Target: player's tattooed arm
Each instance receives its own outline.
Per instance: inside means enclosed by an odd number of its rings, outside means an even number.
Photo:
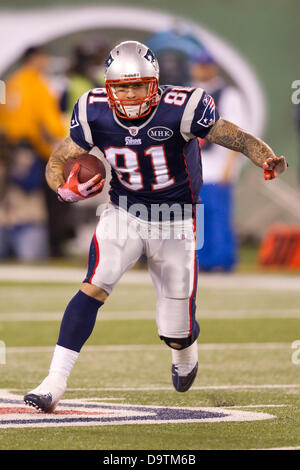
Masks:
[[[234,124],[221,118],[213,126],[207,135],[206,138],[209,142],[217,144],[238,152],[242,153],[246,156],[256,165],[264,169],[264,178],[268,180],[272,179],[284,172],[288,165],[284,156],[277,157],[269,146],[260,139],[249,133],[243,130]]]
[[[53,152],[50,157],[47,164],[46,169],[46,179],[49,186],[56,192],[59,186],[65,184],[65,179],[63,175],[63,168],[65,163],[68,159],[76,156],[81,153],[86,152],[86,150],[79,146],[68,136],[63,140]]]
[[[265,143],[262,140],[243,130],[236,125],[226,120],[221,118],[216,123],[211,129],[207,135],[206,138],[209,142],[217,144],[238,152],[242,153],[252,160],[252,162],[258,166],[263,167],[263,164],[268,157],[274,157],[275,155],[272,149]]]

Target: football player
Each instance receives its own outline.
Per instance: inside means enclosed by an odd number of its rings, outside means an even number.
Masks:
[[[25,402],[45,412],[53,411],[65,391],[68,378],[82,347],[92,332],[98,312],[122,275],[135,264],[143,253],[147,256],[149,269],[157,294],[156,321],[160,338],[172,349],[172,383],[178,392],[185,392],[190,388],[196,376],[198,367],[197,339],[200,329],[196,317],[197,263],[195,233],[195,208],[202,183],[201,158],[197,137],[205,138],[209,141],[243,153],[255,164],[262,168],[266,179],[273,179],[287,168],[286,158],[276,156],[269,146],[259,139],[220,117],[213,100],[203,89],[172,86],[159,86],[159,68],[156,56],[144,45],[135,41],[126,41],[115,47],[107,58],[105,88],[92,89],[81,96],[74,108],[69,135],[50,157],[46,171],[47,183],[58,195],[60,201],[75,202],[97,195],[105,184],[100,175],[81,185],[77,180],[78,165],[73,168],[66,182],[63,176],[63,168],[67,159],[97,147],[111,166],[110,201],[102,213],[90,246],[88,273],[79,290],[66,307],[48,375],[39,386],[25,395]],[[123,228],[130,228],[125,235],[119,232],[114,236],[106,236],[116,219]],[[158,229],[159,236],[142,236],[143,232],[150,234],[153,227]],[[172,236],[161,237],[164,227],[169,227]],[[184,206],[188,206],[193,209],[182,217]],[[168,211],[154,211],[161,203]],[[179,232],[184,221],[184,233]]]

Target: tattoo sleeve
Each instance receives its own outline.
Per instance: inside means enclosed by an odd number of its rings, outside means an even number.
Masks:
[[[226,120],[221,118],[216,123],[211,129],[207,135],[206,138],[209,142],[217,144],[238,152],[242,153],[250,159],[255,165],[262,167],[265,160],[269,157],[275,157],[273,150],[264,142],[262,140],[243,130],[234,124]]]
[[[63,175],[63,168],[65,163],[68,159],[73,157],[81,153],[86,152],[86,150],[79,146],[68,136],[68,137],[64,139],[53,152],[50,157],[47,164],[46,169],[46,179],[49,186],[56,192],[59,186],[65,183],[65,179]]]

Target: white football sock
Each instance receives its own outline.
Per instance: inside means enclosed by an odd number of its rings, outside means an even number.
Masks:
[[[53,372],[47,376],[42,382],[39,386],[27,393],[32,394],[45,395],[51,392],[52,398],[54,403],[60,400],[65,391],[67,383],[67,377],[57,372]]]
[[[184,349],[179,350],[175,349],[172,349],[172,363],[178,367],[178,371],[179,375],[187,375],[195,366],[198,361],[198,345],[196,340],[192,345]]]
[[[65,376],[65,377],[69,377],[72,369],[80,353],[58,345],[56,345],[50,367],[49,374],[52,374],[53,372],[57,372]]]

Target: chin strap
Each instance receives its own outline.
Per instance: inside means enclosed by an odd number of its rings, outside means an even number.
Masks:
[[[149,111],[149,106],[150,108],[149,102],[145,103],[142,103],[142,105],[126,106],[121,107],[119,104],[118,108],[119,112],[121,112],[126,119],[127,118],[131,119],[134,118],[138,118],[143,117],[143,115]],[[122,113],[123,109],[124,108],[126,115]],[[132,111],[135,114],[131,114],[131,109]]]

